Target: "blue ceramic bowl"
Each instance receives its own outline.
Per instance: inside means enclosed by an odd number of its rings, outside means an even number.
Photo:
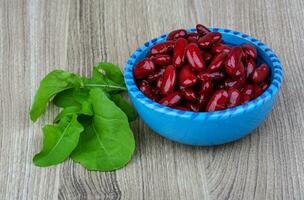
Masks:
[[[170,108],[157,103],[144,96],[142,92],[137,88],[133,75],[133,69],[134,65],[145,57],[152,46],[165,40],[167,35],[162,35],[159,37],[147,42],[136,50],[128,60],[125,69],[125,80],[131,101],[141,117],[146,124],[157,133],[164,137],[177,142],[185,144],[202,146],[222,144],[237,140],[253,131],[256,128],[264,121],[275,103],[282,80],[282,68],[279,60],[272,50],[258,40],[240,32],[226,29],[216,28],[210,30],[221,32],[224,42],[233,45],[238,45],[246,43],[250,43],[256,47],[258,52],[258,63],[267,63],[271,70],[271,83],[268,89],[259,97],[245,104],[229,109],[213,112],[197,112],[183,111]],[[195,32],[195,29],[189,29],[188,32]]]

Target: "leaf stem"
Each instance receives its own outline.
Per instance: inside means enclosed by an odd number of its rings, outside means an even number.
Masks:
[[[108,88],[117,89],[124,90],[125,92],[126,88],[125,87],[117,86],[110,85],[104,84],[84,84],[85,87],[95,87]]]

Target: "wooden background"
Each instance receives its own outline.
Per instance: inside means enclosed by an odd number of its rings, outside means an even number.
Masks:
[[[247,199],[304,199],[304,82],[304,1],[300,0],[212,0],[208,1],[196,0],[124,0],[87,1],[75,0],[0,0],[0,173],[0,199],[129,199],[133,200],[142,199]],[[51,121],[59,110],[51,106],[41,120],[34,124],[29,120],[29,109],[39,82],[47,73],[56,68],[79,72],[84,75],[90,74],[91,68],[99,60],[107,60],[119,64],[123,67],[130,54],[141,44],[150,39],[174,29],[192,27],[199,22],[212,27],[223,27],[238,30],[260,39],[275,51],[281,59],[284,69],[284,81],[276,106],[264,124],[250,135],[234,143],[213,147],[192,147],[171,142],[155,134],[140,119],[132,124],[137,144],[136,152],[130,164],[118,171],[109,173],[90,172],[69,160],[57,166],[46,168],[35,167],[31,161],[34,154],[40,150],[41,142],[41,126]]]

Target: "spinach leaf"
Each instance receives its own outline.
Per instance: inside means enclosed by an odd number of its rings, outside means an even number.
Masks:
[[[119,94],[115,94],[110,97],[113,102],[127,115],[129,123],[137,119],[137,114],[133,107],[130,104],[127,100],[120,95]]]
[[[53,103],[57,106],[63,108],[74,106],[80,107],[82,102],[86,101],[88,99],[89,95],[89,90],[85,88],[73,88],[61,92],[56,95],[53,100]]]
[[[85,87],[90,88],[100,88],[104,90],[105,92],[114,93],[125,91],[126,91],[126,87],[125,86],[115,82],[110,79],[104,74],[96,67],[94,67],[93,70],[93,74],[91,79],[84,79],[84,83]]]
[[[107,96],[101,89],[96,88],[90,90],[90,98],[93,108],[94,114],[92,118],[91,124],[86,126],[84,131],[81,135],[78,145],[71,155],[71,157],[74,161],[78,162],[88,169],[92,170],[111,171],[122,167],[128,163],[131,158],[135,148],[135,141],[126,116]]]
[[[100,70],[100,69],[103,70],[105,75],[111,80],[121,86],[124,86],[125,88],[125,85],[122,71],[120,70],[119,66],[111,63],[105,62],[101,62],[94,66],[94,67]]]
[[[60,92],[70,88],[79,87],[82,85],[81,79],[79,76],[72,73],[60,70],[55,70],[51,72],[40,82],[40,85],[36,94],[34,100],[30,113],[30,118],[31,116],[32,121],[36,121],[46,109],[47,104],[53,96]]]
[[[58,125],[47,125],[43,127],[43,135],[44,133],[43,142],[43,147],[42,151],[34,156],[33,161],[35,165],[44,167],[52,165],[57,164],[64,161],[68,157],[78,144],[80,134],[83,130],[82,126],[77,120],[77,116],[75,115],[67,117],[61,119]]]
[[[79,114],[90,116],[94,115],[93,114],[93,112],[92,107],[90,103],[86,101],[85,101],[80,105],[82,106],[75,106],[65,107],[56,117],[54,121],[56,123],[61,119],[67,116],[69,116],[74,114],[81,115]]]

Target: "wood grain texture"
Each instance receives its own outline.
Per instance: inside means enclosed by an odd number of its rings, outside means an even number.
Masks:
[[[88,1],[76,0],[0,0],[0,161],[0,199],[175,199],[304,199],[304,105],[302,101],[304,97],[304,50],[304,2],[300,0],[261,0],[257,1],[229,0],[200,1],[202,0],[177,1],[121,0]],[[91,67],[100,60],[108,60],[123,67],[130,54],[142,43],[161,34],[180,27],[192,27],[198,22],[214,27],[224,27],[241,31],[260,39],[274,50],[281,59],[284,69],[284,81],[276,106],[264,124],[250,135],[236,142],[215,147],[192,147],[171,142],[155,134],[139,119],[131,125],[136,137],[137,148],[132,161],[124,168],[115,172],[105,173],[87,171],[79,165],[69,160],[57,166],[46,168],[35,167],[32,163],[32,156],[39,151],[41,144],[41,125],[50,122],[59,110],[51,105],[41,120],[34,124],[30,122],[28,114],[35,91],[41,79],[50,71],[56,68],[66,69],[86,75],[90,75]]]

